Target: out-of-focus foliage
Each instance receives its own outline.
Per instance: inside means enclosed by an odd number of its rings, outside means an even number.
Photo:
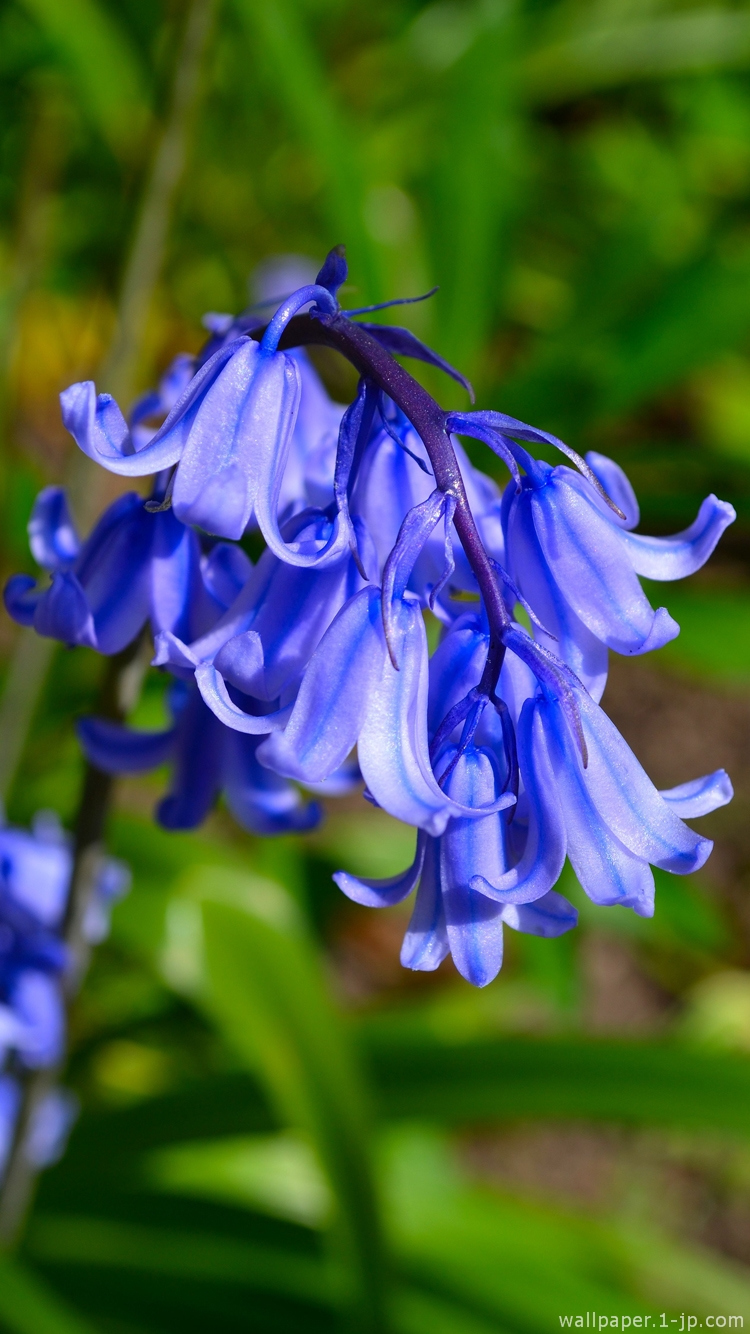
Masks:
[[[545,1334],[570,1312],[750,1314],[750,921],[746,904],[750,860],[750,222],[750,10],[746,4],[549,0],[381,0],[223,0],[210,43],[202,95],[160,279],[141,338],[138,387],[148,386],[175,351],[198,349],[203,312],[244,307],[251,273],[265,257],[292,251],[316,259],[343,239],[350,257],[349,306],[441,286],[433,301],[403,309],[403,320],[474,378],[481,402],[614,456],[632,475],[649,531],[685,527],[707,490],[735,503],[740,517],[708,570],[663,598],[684,629],[652,664],[616,664],[605,704],[665,787],[724,763],[738,784],[736,805],[706,823],[718,853],[695,885],[661,874],[653,922],[581,904],[579,931],[558,941],[513,940],[501,979],[475,994],[444,966],[434,977],[399,973],[400,910],[377,915],[341,902],[331,870],[387,875],[405,864],[412,835],[357,799],[332,807],[327,825],[303,839],[261,842],[239,833],[220,811],[197,836],[164,834],[150,822],[160,776],[119,784],[110,848],[131,863],[135,878],[74,1010],[68,1080],[83,1105],[66,1157],[43,1176],[21,1249],[0,1266],[0,1329],[22,1333],[388,1330],[409,1334]],[[112,342],[120,284],[171,94],[188,7],[177,0],[4,0],[0,7],[0,548],[5,573],[30,566],[24,528],[36,490],[71,468],[55,395],[70,381],[98,374]],[[102,664],[86,650],[56,652],[8,807],[20,823],[46,805],[73,820],[82,770],[71,719],[92,707]],[[153,672],[131,719],[137,726],[159,726],[164,682]],[[591,1155],[605,1152],[624,1179],[596,1193]],[[352,391],[349,370],[330,359],[320,366],[335,395]],[[423,373],[445,403],[461,402],[458,388]],[[0,631],[4,659],[15,642],[7,620]],[[559,1168],[576,1143],[579,1168]]]

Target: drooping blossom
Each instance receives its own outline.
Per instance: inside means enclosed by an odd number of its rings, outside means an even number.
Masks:
[[[713,496],[705,501],[693,526],[669,539],[641,536],[633,491],[619,465],[595,453],[582,458],[557,437],[494,410],[444,411],[394,357],[425,360],[471,389],[461,375],[405,329],[362,321],[373,307],[342,311],[337,297],[348,272],[339,247],[330,253],[316,279],[281,297],[279,306],[206,319],[211,336],[199,357],[175,362],[153,397],[140,401],[127,421],[113,400],[89,384],[72,386],[62,397],[64,421],[86,454],[120,475],[156,475],[161,508],[127,497],[80,548],[58,497],[42,499],[31,537],[53,583],[41,591],[24,575],[5,593],[13,616],[59,638],[113,652],[149,620],[155,639],[155,664],[175,676],[173,728],[148,735],[96,719],[81,724],[83,746],[97,765],[113,773],[171,763],[172,787],[157,816],[168,827],[193,827],[221,790],[240,823],[257,832],[308,827],[315,815],[293,784],[346,786],[359,765],[367,798],[418,830],[416,861],[404,875],[382,884],[339,873],[338,882],[350,897],[377,906],[418,893],[402,957],[410,968],[435,968],[448,950],[467,979],[484,986],[501,967],[503,925],[552,936],[575,925],[575,912],[555,890],[566,857],[592,900],[653,912],[653,865],[682,875],[702,866],[712,845],[683,822],[730,800],[731,785],[723,770],[660,794],[600,706],[610,651],[641,655],[669,641],[680,629],[665,608],[653,609],[639,581],[680,579],[703,565],[735,512]],[[348,357],[360,376],[354,400],[345,408],[330,401],[302,345],[322,342]],[[509,471],[505,492],[470,463],[458,439],[482,441]],[[253,569],[238,547],[212,543],[206,533],[236,541],[256,527],[268,546]],[[554,447],[568,460],[556,468],[534,457],[533,446]],[[170,533],[183,556],[164,558],[158,596],[153,579]],[[430,654],[426,623],[432,613],[441,628]]]

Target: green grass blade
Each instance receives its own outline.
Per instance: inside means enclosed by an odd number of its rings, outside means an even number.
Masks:
[[[0,1322],[12,1334],[94,1334],[94,1328],[88,1322],[71,1310],[36,1276],[16,1261],[0,1256]]]
[[[127,36],[108,10],[103,9],[95,0],[35,0],[23,0],[23,4],[45,33],[68,69],[85,109],[96,126],[115,152],[127,155],[140,143],[148,121],[148,103],[145,74],[139,57]]]
[[[381,299],[379,267],[376,252],[364,225],[364,189],[357,142],[335,93],[329,71],[326,71],[305,26],[298,5],[284,0],[234,0],[251,43],[253,68],[268,77],[270,93],[278,100],[294,132],[312,156],[324,185],[323,215],[330,233],[329,246],[343,242],[347,245],[354,280],[358,288],[357,304]]]
[[[205,877],[202,906],[208,1005],[229,1039],[263,1081],[284,1122],[307,1133],[328,1175],[336,1202],[338,1243],[343,1266],[352,1283],[350,1302],[356,1326],[363,1330],[383,1330],[383,1268],[377,1211],[368,1158],[368,1121],[363,1092],[337,1016],[330,1003],[314,952],[302,933],[274,924],[267,912],[264,920],[249,908],[210,899],[212,880]]]
[[[582,1037],[542,1038],[512,1037],[451,1045],[434,1042],[426,1033],[400,1042],[395,1033],[376,1036],[373,1026],[366,1043],[381,1116],[387,1119],[416,1118],[457,1123],[486,1119],[537,1118],[578,1118],[634,1124],[722,1129],[750,1135],[750,1059],[667,1043],[587,1039]]]

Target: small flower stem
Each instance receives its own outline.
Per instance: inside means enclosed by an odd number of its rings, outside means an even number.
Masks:
[[[281,349],[313,343],[334,348],[349,360],[361,374],[376,382],[409,418],[423,442],[432,466],[437,487],[455,500],[454,525],[478,584],[485,605],[490,631],[490,641],[486,663],[478,689],[481,694],[493,697],[505,653],[503,634],[511,622],[491,560],[483,545],[471,511],[457,458],[445,423],[447,414],[433,398],[367,330],[340,314],[316,319],[308,315],[297,316],[290,320],[279,343]],[[260,341],[265,331],[261,329],[250,336]]]
[[[88,965],[90,948],[84,933],[84,923],[103,855],[103,839],[114,779],[87,762],[74,829],[74,852],[71,885],[61,933],[69,955],[69,963],[60,985],[68,1007],[79,987]],[[30,1206],[39,1169],[28,1157],[29,1135],[37,1109],[56,1084],[61,1073],[60,1067],[26,1070],[19,1066],[14,1073],[22,1089],[21,1103],[0,1192],[0,1248],[11,1248],[18,1239]],[[97,714],[119,721],[123,719],[132,702],[133,688],[143,655],[141,651],[143,641],[140,637],[120,653],[108,660],[97,706]]]

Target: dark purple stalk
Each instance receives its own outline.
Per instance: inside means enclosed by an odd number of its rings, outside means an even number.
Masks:
[[[437,487],[455,501],[454,525],[475,576],[485,605],[490,631],[490,641],[486,663],[478,689],[479,693],[493,697],[505,653],[503,637],[511,622],[490,558],[483,546],[468,501],[458,462],[446,425],[448,415],[432,397],[369,332],[341,314],[313,318],[309,315],[296,316],[289,321],[279,343],[281,350],[307,344],[325,345],[339,351],[364,376],[376,382],[409,418],[424,444],[432,467]],[[258,341],[262,339],[264,330],[260,329],[249,335]]]

